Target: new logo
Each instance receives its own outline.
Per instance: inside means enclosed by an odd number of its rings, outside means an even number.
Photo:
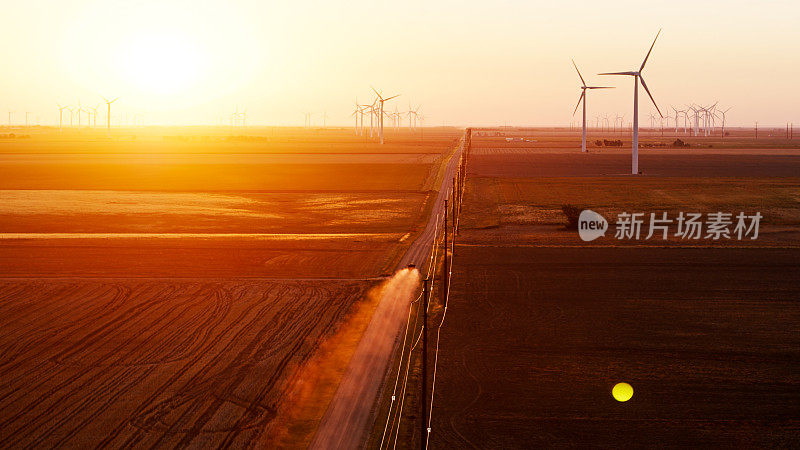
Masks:
[[[598,213],[591,210],[583,210],[580,214],[578,224],[579,237],[584,241],[592,241],[602,236],[604,236],[608,228],[608,223],[604,217]]]

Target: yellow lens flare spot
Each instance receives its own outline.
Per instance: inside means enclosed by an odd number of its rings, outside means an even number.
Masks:
[[[631,399],[633,395],[633,389],[631,385],[623,382],[623,383],[616,383],[612,389],[612,394],[615,399],[620,402],[625,402]]]

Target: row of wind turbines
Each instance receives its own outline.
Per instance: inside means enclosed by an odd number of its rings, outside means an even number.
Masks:
[[[678,136],[682,134],[688,136],[713,136],[719,128],[721,132],[721,137],[725,137],[726,116],[731,107],[724,109],[718,107],[718,101],[709,107],[703,107],[694,103],[686,105],[686,109],[680,109],[670,106],[675,114],[661,117],[652,112],[648,115],[650,122],[649,131],[660,130],[663,136],[665,129],[671,129],[670,125],[674,125],[674,135]],[[604,132],[618,133],[632,129],[632,123],[625,120],[625,115],[616,114],[612,115],[594,115],[594,126],[587,125],[587,129],[592,129]],[[570,122],[570,129],[574,126],[574,122]]]
[[[702,106],[694,103],[686,105],[686,109],[680,110],[674,107],[671,107],[674,113],[674,117],[669,116],[658,118],[651,114],[651,127],[654,126],[656,120],[660,120],[662,129],[665,124],[669,128],[669,121],[672,120],[674,125],[676,135],[679,131],[680,119],[683,118],[683,133],[686,135],[701,136],[711,136],[717,127],[717,120],[720,120],[722,136],[724,138],[725,134],[726,114],[732,107],[724,109],[718,107],[719,101],[707,107]]]
[[[638,89],[640,82],[659,115],[650,113],[651,130],[655,127],[657,121],[660,125],[663,133],[665,123],[669,127],[669,119],[673,120],[676,135],[679,131],[679,119],[683,117],[683,134],[710,136],[714,132],[717,120],[721,120],[722,137],[725,133],[726,114],[731,108],[723,109],[718,106],[718,102],[708,106],[704,106],[693,103],[680,110],[671,106],[674,113],[674,118],[662,114],[649,89],[642,74],[650,55],[661,32],[660,29],[638,70],[619,72],[610,72],[600,73],[601,76],[632,76],[634,81],[633,92],[632,155],[631,174],[639,174],[638,156],[639,138]],[[573,116],[582,105],[582,141],[581,148],[582,152],[586,152],[587,111],[586,106],[587,92],[591,90],[606,89],[613,89],[609,86],[588,86],[573,59],[573,64],[581,81],[581,94],[573,114]],[[625,116],[616,116],[614,122],[614,130],[616,131],[618,122],[622,127]],[[608,130],[610,123],[608,116],[603,116],[602,121],[603,126]],[[601,118],[596,116],[596,126],[600,127]]]
[[[69,119],[69,126],[74,128],[74,119],[77,115],[77,126],[78,128],[82,127],[82,116],[85,112],[87,120],[87,126],[97,126],[97,121],[98,109],[102,104],[102,102],[97,104],[95,107],[83,107],[79,100],[77,106],[66,105],[62,106],[60,103],[57,103],[59,114],[59,131],[63,131],[63,124],[64,112],[65,108],[70,114]],[[111,124],[111,104],[115,102],[118,98],[109,101],[106,97],[102,97],[107,106],[107,129],[110,130]],[[11,121],[9,112],[9,122]],[[27,117],[26,119],[26,126],[27,124]]]
[[[638,145],[639,135],[638,112],[638,88],[640,81],[647,94],[661,117],[663,117],[642,75],[643,70],[661,31],[659,30],[647,54],[638,70],[632,71],[599,73],[599,75],[630,76],[634,78],[633,111],[633,131],[632,154],[632,166],[631,173],[635,175],[639,174],[638,161]],[[586,106],[587,92],[591,90],[606,89],[611,89],[614,87],[604,86],[591,86],[587,85],[573,59],[573,63],[581,81],[581,95],[577,104],[574,113],[581,105],[583,106],[582,135],[582,144],[581,148],[582,152],[587,152],[586,143]]]
[[[369,137],[373,138],[376,131],[378,133],[380,144],[384,144],[384,118],[387,117],[391,120],[391,125],[396,131],[401,125],[403,115],[407,116],[409,129],[412,132],[417,126],[417,119],[421,123],[425,118],[419,113],[421,106],[412,109],[410,102],[408,111],[404,112],[398,111],[396,106],[394,112],[386,112],[384,104],[400,95],[401,94],[385,97],[377,89],[373,88],[372,89],[376,96],[371,104],[360,104],[357,99],[355,100],[354,109],[351,115],[355,120],[355,129],[356,135],[365,135],[364,124],[364,120],[365,116],[369,115]]]

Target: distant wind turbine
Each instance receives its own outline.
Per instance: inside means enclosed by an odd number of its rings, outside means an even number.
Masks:
[[[639,135],[638,116],[638,86],[639,80],[656,108],[659,114],[663,117],[652,95],[649,90],[643,77],[642,72],[656,42],[661,30],[660,29],[638,71],[603,73],[599,75],[613,75],[634,76],[634,98],[633,127],[632,160],[632,174],[638,174],[638,139]]]
[[[355,119],[355,131],[356,135],[361,135],[363,131],[363,121],[364,109],[367,107],[364,105],[359,105],[357,98],[355,101],[355,108],[352,115]]]
[[[89,108],[92,110],[93,120],[93,125],[92,125],[95,129],[97,126],[97,122],[96,124],[97,118],[97,114],[98,116],[97,110],[100,106],[101,104],[100,102],[97,106]]]
[[[111,113],[111,104],[115,102],[120,97],[114,98],[114,99],[110,101],[104,97],[101,96],[103,99],[107,104],[107,130],[110,131]]]
[[[59,131],[62,131],[63,114],[63,110],[67,108],[67,106],[61,106],[61,105],[57,103],[59,111]]]
[[[720,115],[721,113],[722,125],[722,136],[724,139],[725,134],[726,114],[732,107],[729,107],[728,109],[718,111]]]
[[[384,132],[383,134],[384,128],[384,103],[389,100],[390,100],[399,96],[399,94],[387,98],[383,98],[379,92],[373,87],[372,89],[378,97],[379,107],[379,131],[380,145],[384,144]]]

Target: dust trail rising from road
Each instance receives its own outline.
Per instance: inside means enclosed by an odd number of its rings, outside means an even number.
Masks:
[[[378,308],[370,319],[378,326],[370,333],[366,331],[359,345],[366,346],[370,358],[382,358],[394,349],[394,340],[396,336],[384,331],[390,329],[396,317],[389,310],[398,308],[402,310],[407,309],[408,305],[414,300],[414,296],[420,286],[420,272],[415,268],[404,268],[399,270],[380,287],[377,293],[380,305],[392,305],[392,308]],[[366,372],[364,367],[354,366],[350,368],[357,373]]]
[[[304,448],[308,447],[323,416],[341,381],[349,371],[355,371],[358,380],[362,380],[367,369],[365,363],[350,365],[351,358],[359,345],[367,345],[370,358],[380,358],[390,350],[394,342],[391,336],[385,332],[387,324],[391,323],[391,315],[375,311],[378,305],[388,302],[407,310],[420,286],[420,275],[417,269],[403,268],[368,291],[365,300],[355,304],[344,323],[330,336],[321,342],[314,355],[296,372],[278,408],[277,415],[261,443],[280,448]],[[381,318],[380,334],[365,335],[369,322]],[[327,440],[317,448],[329,448]]]
[[[420,278],[419,271],[415,268],[405,268],[397,271],[392,278],[388,279],[381,293],[382,298],[386,298],[395,301],[410,302],[415,292],[420,287]]]
[[[352,422],[357,415],[374,402],[374,393],[378,391],[383,378],[376,376],[376,369],[384,373],[389,362],[386,356],[392,354],[397,333],[387,331],[396,329],[398,313],[402,315],[408,308],[420,286],[420,274],[416,268],[404,268],[399,270],[372,294],[378,305],[371,317],[365,316],[368,323],[355,350],[355,354],[360,355],[357,359],[351,358],[335,394],[357,399],[355,407],[347,402],[332,402],[326,414],[336,418],[325,428],[318,429],[309,448],[316,449],[351,448],[352,435],[340,432]]]

